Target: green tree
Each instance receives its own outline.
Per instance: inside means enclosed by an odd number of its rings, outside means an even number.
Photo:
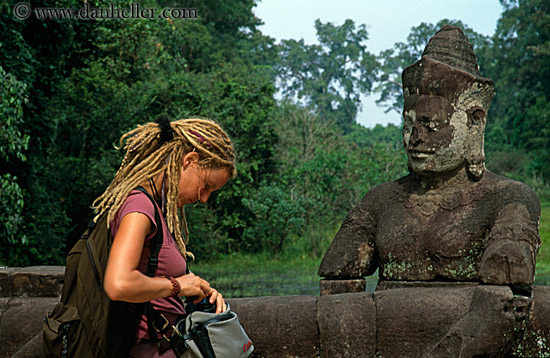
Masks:
[[[56,145],[54,133],[59,122],[54,118],[45,116],[45,112],[60,83],[73,69],[82,68],[89,56],[95,52],[94,37],[90,34],[98,22],[69,20],[61,21],[50,21],[38,20],[32,16],[24,21],[15,19],[11,10],[17,1],[11,0],[0,4],[0,30],[2,34],[0,41],[0,63],[6,71],[24,83],[28,100],[22,104],[22,118],[19,130],[29,136],[25,162],[9,162],[6,170],[18,178],[18,182],[23,198],[24,208],[22,212],[23,234],[27,241],[27,245],[14,245],[2,248],[7,250],[7,265],[24,265],[46,263],[60,263],[64,261],[64,245],[66,236],[70,229],[68,217],[63,204],[66,197],[59,193],[71,184],[59,177],[59,173],[64,171],[62,167],[41,171],[53,161],[57,152],[51,149]],[[77,1],[67,1],[62,4],[58,1],[44,0],[32,6],[79,8],[81,4]]]
[[[163,114],[173,118],[196,116],[218,119],[232,136],[239,155],[239,179],[234,181],[208,206],[190,213],[191,223],[197,228],[207,225],[215,225],[210,231],[198,229],[198,233],[223,232],[219,237],[225,250],[239,249],[244,228],[250,223],[241,200],[258,186],[261,177],[269,176],[274,167],[271,154],[276,138],[272,129],[270,110],[274,104],[272,74],[261,72],[267,63],[260,50],[271,46],[273,40],[263,37],[256,27],[260,22],[252,13],[253,0],[237,0],[230,6],[222,1],[190,2],[183,4],[150,1],[147,5],[158,7],[178,6],[197,7],[200,18],[192,20],[156,20],[46,21],[30,18],[24,21],[15,20],[10,13],[15,1],[1,4],[0,25],[3,34],[0,63],[27,86],[29,102],[24,105],[20,131],[30,136],[26,165],[11,165],[7,172],[18,178],[25,205],[23,212],[24,232],[28,240],[28,246],[14,245],[9,247],[10,265],[63,264],[66,247],[79,236],[91,215],[90,203],[107,186],[120,162],[121,153],[113,150],[113,145],[123,132]],[[76,0],[62,4],[54,0],[43,0],[33,6],[80,8],[82,4]],[[7,197],[1,204],[20,211],[20,195]],[[199,237],[193,250],[199,253],[219,244],[211,242],[200,247],[202,242]],[[93,1],[93,6],[106,7],[112,2]],[[128,6],[121,0],[112,4],[116,7]],[[2,186],[15,194],[12,187]]]
[[[0,124],[0,160],[4,163],[9,162],[11,157],[23,161],[27,159],[24,153],[28,146],[29,136],[20,132],[23,122],[23,105],[28,101],[26,87],[24,83],[18,80],[12,75],[8,73],[0,66]]]
[[[236,179],[232,180],[209,200],[207,206],[217,214],[219,227],[227,234],[226,251],[246,250],[248,246],[243,236],[244,229],[252,224],[252,219],[242,202],[242,198],[249,197],[259,186],[261,181],[269,178],[275,170],[274,150],[277,139],[274,129],[274,120],[273,111],[275,104],[273,97],[274,89],[270,78],[251,68],[226,64],[223,68],[208,74],[198,75],[185,81],[185,88],[180,92],[168,91],[173,95],[177,93],[178,97],[173,102],[178,108],[173,110],[177,117],[187,117],[199,114],[219,121],[231,137],[237,154],[237,165],[238,175]],[[181,88],[181,81],[175,81],[174,87]]]
[[[294,237],[293,243],[297,243],[308,252],[320,255],[324,253],[323,242],[332,239],[333,231],[353,206],[375,185],[394,179],[406,173],[406,168],[402,148],[396,149],[392,138],[401,131],[395,127],[390,127],[387,135],[379,135],[379,139],[373,140],[374,136],[372,131],[355,123],[348,134],[344,134],[343,130],[333,122],[324,120],[309,109],[284,101],[278,109],[276,128],[279,140],[276,150],[277,164],[277,174],[271,182],[262,185],[280,195],[280,200],[285,203],[290,199],[298,203],[304,212],[304,227],[289,234],[287,240]],[[258,216],[259,209],[250,210],[256,219],[256,225],[263,225],[265,240],[278,242],[280,225],[274,225],[273,219],[267,219],[269,210],[266,209]],[[277,188],[284,188],[282,193],[276,192]],[[288,212],[293,212],[289,206]]]
[[[245,229],[244,234],[246,241],[251,247],[252,250],[262,249],[271,251],[276,258],[283,249],[283,245],[287,242],[290,236],[299,236],[303,234],[307,221],[305,217],[309,204],[306,198],[298,194],[292,192],[288,187],[274,183],[261,185],[250,197],[243,198],[243,203],[250,211],[254,218],[254,222]]]
[[[550,114],[550,84],[548,80],[550,73],[550,2],[541,0],[511,1],[501,1],[504,11],[499,19],[493,41],[488,69],[489,77],[494,78],[496,94],[488,122],[489,132],[503,130],[506,138],[501,138],[497,144],[488,140],[489,145],[504,144],[516,151],[526,153],[524,180],[532,172],[543,177],[546,181],[550,181],[550,170],[548,166],[550,159],[550,125],[548,121]]]
[[[26,85],[7,72],[0,66],[0,161],[2,169],[0,173],[0,241],[2,249],[0,256],[0,264],[7,264],[9,248],[19,244],[26,244],[27,240],[23,230],[23,221],[22,217],[24,200],[22,190],[15,175],[10,172],[10,165],[21,162],[26,160],[26,151],[28,146],[29,136],[21,132],[23,117],[23,106],[27,99]]]
[[[355,119],[360,106],[361,94],[367,94],[371,89],[375,78],[377,63],[375,56],[367,50],[366,42],[369,38],[365,25],[356,26],[354,22],[348,19],[340,26],[316,20],[315,25],[319,44],[311,45],[305,44],[303,40],[283,40],[279,46],[279,59],[276,68],[283,94],[288,98],[296,98],[310,106],[325,120],[333,120],[347,132]]]

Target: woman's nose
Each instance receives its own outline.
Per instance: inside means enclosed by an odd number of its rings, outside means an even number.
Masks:
[[[210,194],[208,193],[206,194],[201,194],[200,198],[199,199],[202,203],[206,203],[208,201],[209,197]]]

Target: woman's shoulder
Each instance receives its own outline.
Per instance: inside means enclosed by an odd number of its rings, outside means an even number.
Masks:
[[[149,218],[153,225],[154,229],[149,238],[156,232],[157,225],[155,219],[155,204],[150,200],[146,194],[139,190],[136,189],[131,191],[115,215],[111,222],[111,233],[114,237],[123,218],[127,215],[133,213],[138,213],[143,214]]]
[[[156,227],[155,220],[155,204],[150,200],[146,194],[139,190],[136,189],[131,191],[118,210],[116,214],[111,223],[112,226],[117,227],[125,216],[132,213],[139,213],[143,214],[149,218],[153,223]]]
[[[154,215],[155,210],[153,202],[149,199],[147,195],[139,190],[135,189],[131,191],[119,210],[121,214],[126,214],[132,212],[140,212],[146,214]]]

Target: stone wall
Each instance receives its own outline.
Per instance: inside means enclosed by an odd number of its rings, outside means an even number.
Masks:
[[[415,282],[396,285],[380,285],[375,293],[363,292],[316,296],[284,296],[228,299],[255,345],[254,357],[294,358],[383,357],[550,357],[550,286],[535,286],[532,295],[526,297],[524,292],[514,292],[509,287],[468,284],[434,284]],[[63,278],[63,267],[0,268],[0,352],[0,357],[33,358],[43,357],[41,349],[41,329],[44,316],[57,302]]]

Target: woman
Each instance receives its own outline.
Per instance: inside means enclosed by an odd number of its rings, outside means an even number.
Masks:
[[[99,216],[107,212],[111,233],[114,238],[105,274],[104,289],[111,300],[137,303],[150,301],[153,308],[162,313],[173,323],[184,311],[182,300],[178,296],[195,297],[194,303],[206,298],[216,306],[216,312],[224,311],[226,306],[222,296],[203,279],[187,271],[185,257],[191,255],[186,249],[188,233],[183,206],[197,201],[206,202],[211,193],[221,188],[236,173],[234,149],[228,136],[219,125],[212,121],[201,119],[189,119],[170,122],[164,118],[154,123],[146,124],[122,136],[121,143],[125,142],[126,155],[112,183],[94,203],[94,208]],[[137,343],[130,352],[130,357],[175,357],[173,350],[159,351],[159,346],[148,334],[147,317],[143,315],[136,332]],[[149,240],[156,235],[155,206],[162,214],[163,245],[158,254],[159,264],[154,278],[145,275],[149,256]],[[157,203],[153,204],[146,194],[135,189],[139,186],[143,187]],[[177,208],[180,212],[181,226]]]

